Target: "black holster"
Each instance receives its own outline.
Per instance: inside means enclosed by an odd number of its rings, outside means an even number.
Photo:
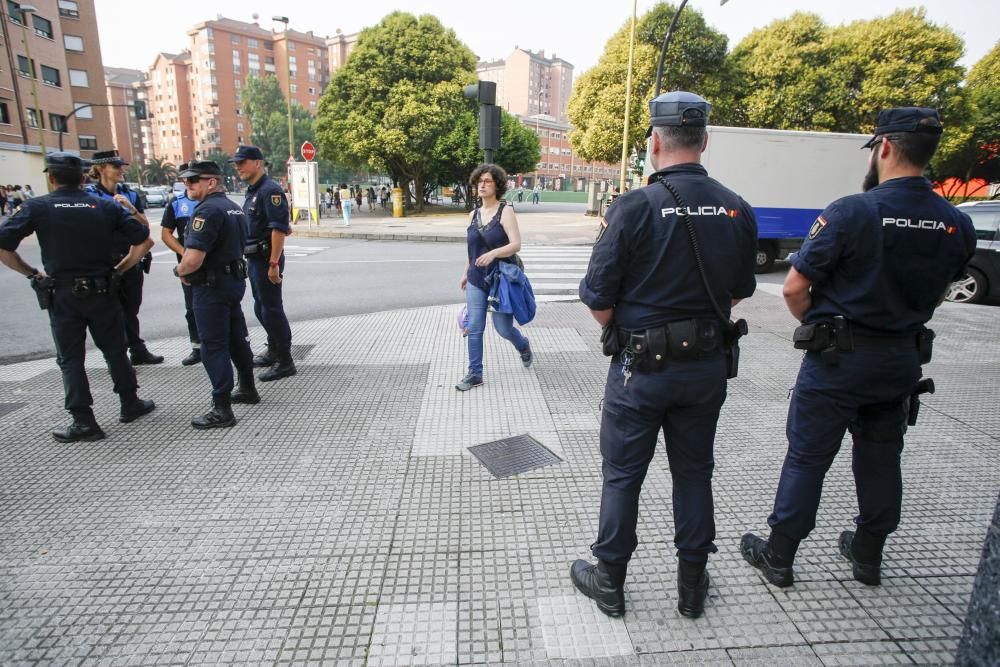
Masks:
[[[151,253],[146,253],[140,261],[139,264],[142,271],[146,274],[150,273],[153,261],[153,257]]]
[[[921,365],[931,362],[933,351],[933,346],[936,335],[933,330],[926,328],[917,333],[916,343],[919,355],[919,360]],[[933,393],[933,381],[931,385],[930,393]]]
[[[30,284],[35,293],[39,306],[43,310],[47,310],[52,307],[53,291],[56,281],[51,277],[47,276],[43,277],[36,275],[30,277]]]
[[[602,328],[600,339],[602,346],[602,353],[606,356],[613,357],[619,354],[623,348],[619,343],[616,326],[611,322]]]
[[[244,256],[249,257],[264,256],[266,259],[270,257],[271,244],[270,241],[263,240],[261,241],[248,242],[244,248]]]
[[[932,378],[921,379],[908,399],[907,414],[907,424],[912,426],[917,423],[921,402],[919,398],[920,394],[929,393],[933,394],[935,391],[935,386]]]

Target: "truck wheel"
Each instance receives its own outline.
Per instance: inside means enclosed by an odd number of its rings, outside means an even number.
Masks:
[[[774,246],[769,243],[759,243],[756,252],[755,269],[755,273],[760,274],[770,272],[776,259],[776,252]]]
[[[985,276],[979,270],[969,267],[965,277],[951,284],[946,296],[946,300],[958,303],[981,303],[985,297],[988,287]]]

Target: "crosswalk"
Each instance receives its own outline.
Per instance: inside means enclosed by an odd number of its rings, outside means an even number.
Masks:
[[[526,272],[531,282],[536,302],[560,302],[577,301],[579,284],[586,272],[592,248],[584,245],[527,245],[522,247],[520,255],[525,264]]]

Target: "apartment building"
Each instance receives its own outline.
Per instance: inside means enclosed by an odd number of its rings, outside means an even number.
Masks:
[[[497,86],[497,104],[510,113],[522,116],[532,116],[536,114],[546,114],[561,122],[567,122],[566,110],[573,83],[573,65],[553,54],[551,58],[546,58],[544,50],[536,52],[517,48],[505,59],[478,63],[477,72],[480,80],[496,82]]]
[[[143,139],[142,122],[135,116],[134,107],[136,101],[144,98],[144,73],[140,70],[124,68],[104,67],[104,74],[108,104],[117,106],[109,107],[113,144],[127,162],[140,164],[146,161],[146,156]]]
[[[360,33],[343,34],[340,28],[338,28],[335,35],[326,40],[329,68],[331,73],[343,67],[357,43]]]
[[[0,58],[0,183],[25,183],[27,177],[39,183],[42,167],[42,145],[47,151],[58,150],[61,138],[64,149],[90,157],[94,151],[112,147],[110,116],[106,107],[92,107],[87,104],[106,104],[106,92],[95,10],[93,0],[36,0],[29,6],[8,0],[0,6],[0,37],[5,51]]]
[[[584,161],[572,151],[568,135],[573,126],[564,122],[560,122],[545,114],[538,114],[528,117],[517,116],[523,125],[536,133],[539,138],[541,153],[540,159],[535,172],[522,175],[522,181],[526,187],[532,187],[536,181],[545,189],[582,191],[586,189],[588,182],[595,181],[606,184],[617,180],[619,173],[619,166],[600,162]]]
[[[146,156],[159,158],[178,166],[194,155],[194,135],[192,115],[192,96],[189,85],[190,53],[184,52],[179,54],[159,53],[148,71],[145,86],[145,93],[148,100],[147,108],[150,115]]]

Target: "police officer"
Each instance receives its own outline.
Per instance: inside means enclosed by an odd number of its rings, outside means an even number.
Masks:
[[[47,309],[65,389],[65,408],[70,411],[73,421],[68,427],[53,431],[54,438],[61,442],[92,441],[104,438],[105,434],[95,419],[85,366],[85,345],[87,330],[105,357],[121,406],[120,421],[127,424],[155,409],[154,402],[138,398],[136,375],[126,355],[125,329],[121,305],[114,294],[118,282],[142,257],[152,245],[148,229],[110,200],[95,200],[82,189],[86,163],[74,154],[58,152],[46,155],[46,170],[52,193],[25,201],[0,228],[0,261],[15,271],[30,278],[42,307]],[[26,264],[16,251],[20,241],[36,232],[41,250],[44,273]],[[131,248],[126,256],[115,265],[108,250],[118,240]]]
[[[198,202],[188,198],[186,191],[177,194],[170,200],[165,208],[161,223],[161,238],[165,245],[175,252],[179,263],[184,250],[184,231]],[[181,364],[185,366],[193,365],[201,362],[201,346],[196,323],[192,306],[192,286],[182,283],[185,307],[185,315],[192,349],[189,355],[182,360]],[[179,173],[187,170],[187,163],[182,163],[178,168]]]
[[[879,585],[883,545],[900,521],[902,494],[900,462],[907,422],[915,423],[916,395],[929,384],[920,381],[922,364],[930,360],[933,334],[924,328],[951,282],[961,277],[976,244],[971,219],[935,193],[923,173],[942,136],[939,114],[930,108],[900,107],[880,112],[874,137],[863,146],[872,150],[862,193],[832,202],[814,222],[800,251],[794,255],[783,291],[789,312],[803,323],[794,333],[795,347],[806,350],[791,399],[786,428],[789,443],[769,523],[771,531],[767,541],[748,532],[741,540],[741,554],[773,584],[783,587],[793,584],[793,563],[799,543],[813,530],[825,474],[835,458],[846,430],[853,435],[852,465],[859,507],[855,530],[840,534],[839,552],[852,563],[854,579],[869,585]]]
[[[264,382],[276,380],[297,374],[291,351],[291,330],[283,308],[281,284],[285,262],[283,251],[285,236],[290,234],[288,202],[280,185],[266,174],[263,153],[256,146],[240,146],[230,161],[235,164],[239,177],[249,185],[243,207],[248,224],[248,244],[246,250],[249,279],[254,301],[254,313],[267,333],[267,350],[254,358],[254,367],[271,367],[260,374],[259,379]]]
[[[185,249],[180,262],[173,272],[184,282],[192,286],[192,305],[201,342],[201,358],[212,384],[213,408],[207,413],[191,420],[192,426],[199,429],[235,426],[236,420],[231,408],[232,403],[256,404],[261,400],[254,384],[253,357],[241,304],[245,291],[245,264],[242,257],[246,236],[246,226],[243,211],[227,197],[222,188],[222,169],[213,161],[191,161],[179,176],[185,183],[188,198],[199,203],[185,232]],[[234,386],[232,365],[237,367],[239,382],[238,390],[231,394]]]
[[[603,486],[598,536],[592,547],[597,565],[579,559],[570,568],[574,585],[611,617],[625,612],[623,587],[630,558],[637,545],[636,528],[640,490],[655,449],[658,431],[663,430],[673,483],[674,541],[678,554],[678,610],[687,617],[701,616],[709,582],[706,570],[708,554],[716,551],[711,483],[716,424],[726,395],[727,379],[735,374],[737,334],[729,321],[731,307],[755,291],[756,223],[752,209],[741,197],[710,177],[699,161],[708,141],[706,130],[711,104],[690,92],[668,92],[649,102],[654,169],[647,186],[621,195],[609,207],[578,293],[604,329],[605,354],[612,355],[604,396],[600,443],[603,460]]]
[[[93,167],[91,173],[96,182],[87,187],[87,191],[96,197],[114,201],[131,215],[148,228],[149,224],[144,212],[144,205],[137,192],[131,190],[123,183],[124,175],[123,167],[129,164],[119,156],[118,150],[96,151],[92,161]],[[120,297],[124,312],[126,333],[131,360],[134,365],[163,363],[164,357],[150,353],[140,335],[140,328],[138,316],[142,301],[144,274],[150,271],[152,256],[147,254],[138,265],[125,273],[122,282]],[[119,239],[113,247],[114,260],[118,261],[129,252],[129,246]]]

